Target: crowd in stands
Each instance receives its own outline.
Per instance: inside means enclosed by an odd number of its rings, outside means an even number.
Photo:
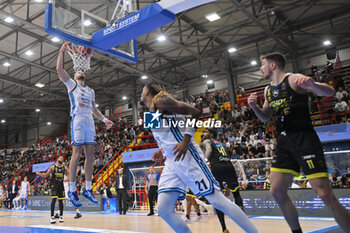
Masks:
[[[221,91],[209,92],[196,96],[191,96],[185,101],[198,109],[209,108],[209,116],[222,121],[222,128],[218,130],[217,138],[215,138],[226,146],[232,159],[240,160],[270,157],[274,154],[276,143],[275,127],[273,122],[263,123],[257,118],[252,110],[245,104],[233,106],[232,111],[223,104],[229,102],[230,98],[229,94],[227,90]],[[30,172],[31,167],[26,165],[35,160],[39,162],[53,161],[57,150],[61,153],[66,152],[66,160],[68,166],[71,155],[70,144],[68,137],[64,136],[43,144],[38,144],[26,149],[22,149],[4,150],[0,151],[0,196],[7,190],[3,185],[13,178],[22,177],[26,174],[30,174],[29,181],[33,181],[34,175]],[[111,158],[114,155],[124,146],[129,146],[133,141],[135,145],[140,145],[149,144],[155,142],[153,137],[147,137],[137,140],[134,138],[142,132],[144,136],[152,134],[149,130],[145,130],[140,126],[126,126],[120,127],[116,130],[102,130],[97,133],[96,138],[97,144],[95,153],[94,174],[103,168]],[[320,71],[314,64],[311,69],[312,75],[316,81],[331,83],[333,79],[333,85],[337,90],[334,100],[334,112],[349,114],[350,106],[350,96],[343,83],[330,75],[333,69],[330,63],[326,63],[328,64]],[[244,169],[248,178],[252,182],[245,188],[249,188],[256,183],[264,183],[268,178],[270,163],[259,161],[255,163],[243,163]],[[350,176],[350,168],[346,179],[340,174],[335,174],[336,177],[332,177],[332,183],[333,187],[343,187],[348,184],[348,180]],[[44,179],[39,181],[36,190],[36,194],[49,194],[50,184],[50,179]],[[84,186],[84,163],[85,157],[82,156],[78,173],[79,189]],[[321,98],[315,95],[309,95],[310,111],[314,112],[318,111],[317,106]],[[243,93],[245,88],[237,87],[237,93]],[[339,122],[345,119],[341,117],[336,119]],[[143,149],[142,147],[137,147],[132,150]],[[240,181],[245,180],[240,175]],[[264,178],[263,182],[258,180]],[[23,171],[19,174],[18,175],[18,171]],[[263,187],[268,188],[267,184]],[[260,107],[262,103],[260,100]]]

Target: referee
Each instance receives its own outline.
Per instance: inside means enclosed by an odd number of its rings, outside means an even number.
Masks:
[[[155,171],[154,166],[152,166],[149,168],[149,172],[147,176],[146,177],[145,193],[148,194],[150,210],[150,213],[147,215],[150,216],[154,215],[154,201],[158,200],[157,199],[158,184],[159,180],[159,176]]]
[[[235,169],[230,161],[230,157],[226,148],[219,142],[215,140],[217,135],[216,129],[208,129],[204,134],[204,138],[203,145],[205,152],[205,157],[209,161],[212,173],[217,181],[218,181],[222,189],[224,189],[223,183],[226,183],[227,187],[232,193],[235,199],[235,203],[243,210],[243,202],[241,197],[239,193],[239,184],[237,178]],[[219,210],[215,209],[224,233],[229,233],[226,227],[224,217],[224,213]]]

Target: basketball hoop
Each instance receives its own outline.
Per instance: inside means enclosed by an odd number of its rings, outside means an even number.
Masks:
[[[71,42],[65,42],[65,47],[73,62],[74,71],[76,72],[80,71],[84,73],[88,70],[90,69],[90,60],[92,56],[92,49],[79,45],[77,45]]]

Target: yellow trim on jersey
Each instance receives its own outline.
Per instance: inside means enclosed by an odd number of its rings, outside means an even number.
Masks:
[[[311,179],[320,178],[327,177],[328,179],[328,175],[329,176],[327,172],[322,172],[324,173],[316,173],[308,175],[306,175],[307,179]]]
[[[241,186],[237,186],[234,190],[230,189],[228,189],[232,192],[236,192],[239,188]]]
[[[196,196],[192,194],[186,194],[186,196],[190,197],[195,198]]]
[[[60,198],[57,199],[59,200],[64,200],[66,198],[64,197]]]
[[[288,77],[292,74],[290,73],[286,73],[286,74],[280,83],[276,84],[275,85],[272,81],[270,82],[271,86],[276,86],[282,83],[286,78],[287,77]]]
[[[58,196],[52,196],[52,198],[58,198]]]
[[[274,172],[285,173],[293,174],[295,176],[299,176],[299,173],[295,171],[290,169],[286,169],[278,168],[271,167],[270,171]]]

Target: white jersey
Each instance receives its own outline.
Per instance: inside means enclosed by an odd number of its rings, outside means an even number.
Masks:
[[[85,115],[92,116],[92,103],[95,102],[95,95],[94,90],[90,88],[87,86],[82,86],[78,83],[75,81],[71,79],[68,80],[68,81],[64,83],[66,85],[68,92],[70,101],[71,109],[70,114],[73,118],[74,115]]]
[[[27,181],[22,181],[21,184],[21,193],[27,193],[28,192],[29,182]]]
[[[203,153],[199,147],[192,138],[185,156],[183,160],[178,161],[174,161],[175,157],[173,149],[175,145],[182,141],[185,129],[171,126],[170,128],[152,129],[153,135],[159,147],[167,158],[165,163],[165,167],[160,178],[158,193],[176,191],[180,193],[179,198],[180,200],[186,196],[186,187],[189,187],[196,196],[202,195],[204,196],[213,193],[215,189],[220,190],[219,184],[215,179],[211,173],[205,162]],[[161,121],[168,121],[167,119],[161,118]]]

